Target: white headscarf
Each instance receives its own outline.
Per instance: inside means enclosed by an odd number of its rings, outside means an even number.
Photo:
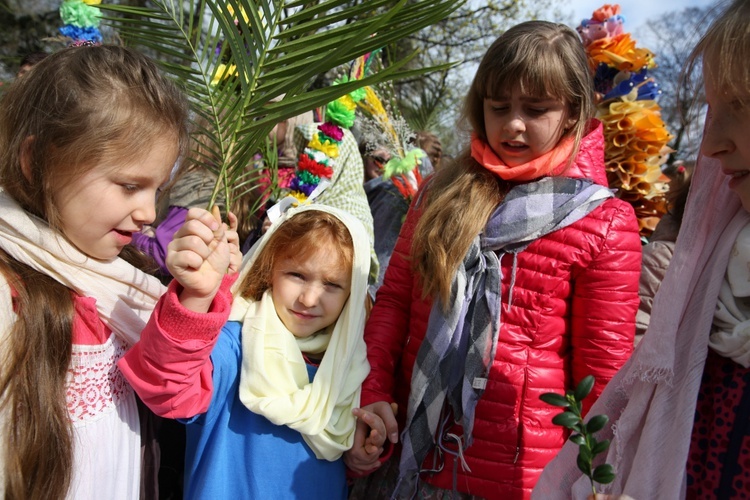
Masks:
[[[674,256],[654,301],[649,328],[631,358],[610,382],[590,411],[590,415],[607,414],[611,424],[597,435],[598,439],[608,438],[612,440],[606,459],[614,468],[617,476],[613,483],[600,487],[603,493],[623,493],[637,499],[683,499],[686,486],[686,462],[691,439],[696,403],[707,354],[709,336],[730,253],[738,234],[750,221],[750,215],[743,209],[737,196],[729,190],[727,176],[723,175],[718,160],[701,157],[698,162]],[[533,492],[533,498],[548,499],[586,498],[592,491],[589,481],[576,466],[577,446],[568,441],[560,453],[545,469]]]
[[[0,189],[0,247],[13,258],[50,277],[81,295],[95,298],[97,310],[102,321],[116,334],[130,346],[140,338],[140,334],[150,316],[157,301],[166,289],[156,278],[139,270],[120,258],[105,262],[94,259],[84,254],[57,232],[51,229],[47,223],[23,210],[14,199],[4,191]],[[0,323],[4,330],[9,327],[10,318],[2,317]]]
[[[253,247],[245,258],[237,288],[241,284],[255,259],[271,236],[284,222],[302,212],[314,210],[333,214],[345,224],[351,235],[354,245],[351,293],[336,323],[324,332],[305,339],[297,339],[283,324],[276,313],[269,289],[257,303],[236,297],[229,320],[242,321],[242,343],[243,357],[239,390],[240,399],[248,409],[265,417],[275,424],[287,426],[301,433],[318,458],[334,461],[352,446],[355,427],[352,409],[359,406],[362,383],[369,372],[363,335],[365,318],[365,301],[370,263],[370,242],[362,223],[346,212],[323,205],[308,204],[289,210],[271,226],[262,239]],[[310,382],[302,352],[324,352],[324,356],[313,380]]]

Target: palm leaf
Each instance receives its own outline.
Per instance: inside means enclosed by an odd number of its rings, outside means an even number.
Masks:
[[[306,90],[315,77],[440,21],[461,5],[466,0],[372,0],[352,5],[351,0],[326,0],[318,2],[307,0],[189,0],[185,3],[172,0],[153,0],[150,6],[101,5],[105,21],[117,30],[125,44],[149,50],[172,78],[180,84],[190,101],[197,127],[192,155],[194,161],[215,173],[219,179],[212,200],[221,192],[229,205],[231,200],[251,188],[258,172],[248,168],[256,152],[263,150],[267,136],[276,123],[327,103],[362,86],[427,73],[435,68],[407,69],[408,57],[362,80],[315,90]]]

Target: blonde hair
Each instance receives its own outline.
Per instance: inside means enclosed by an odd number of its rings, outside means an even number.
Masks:
[[[714,87],[740,100],[745,104],[750,100],[750,67],[747,63],[750,57],[750,2],[742,0],[736,0],[730,4],[724,3],[727,7],[712,23],[706,32],[693,49],[683,70],[681,80],[686,81],[696,70],[702,60],[704,79],[710,79]]]
[[[47,221],[53,229],[59,229],[60,221],[53,194],[65,183],[73,182],[96,165],[138,158],[158,139],[174,138],[176,158],[187,142],[187,112],[185,100],[176,87],[160,75],[155,64],[143,55],[123,47],[95,46],[63,49],[39,62],[32,71],[12,84],[0,103],[0,186],[27,211]],[[65,399],[66,376],[71,357],[74,311],[73,292],[55,280],[24,265],[0,250],[0,272],[18,295],[15,305],[18,317],[12,328],[0,365],[0,393],[2,410],[8,413],[8,423],[2,437],[5,468],[5,498],[53,499],[65,497],[70,484],[73,466],[72,428]],[[22,156],[27,169],[22,168]]]
[[[566,104],[568,117],[575,119],[575,123],[562,137],[574,137],[574,147],[568,165],[574,161],[589,120],[595,113],[593,82],[584,49],[576,32],[565,25],[542,21],[529,21],[515,26],[504,33],[494,42],[483,57],[464,103],[462,118],[479,138],[486,141],[484,99],[508,94],[516,84],[524,94],[549,97],[561,100]],[[467,148],[457,159],[455,164],[438,170],[424,195],[424,211],[416,227],[412,244],[413,267],[419,279],[424,296],[435,296],[445,308],[449,299],[452,279],[473,240],[485,226],[491,214],[509,189],[509,185],[488,171],[474,160]]]
[[[293,216],[281,224],[269,238],[252,265],[240,288],[240,295],[256,301],[260,300],[264,292],[271,287],[275,267],[278,260],[293,257],[303,260],[321,247],[322,243],[331,244],[346,268],[352,268],[354,255],[354,245],[351,234],[345,224],[331,213],[315,210],[307,210]]]

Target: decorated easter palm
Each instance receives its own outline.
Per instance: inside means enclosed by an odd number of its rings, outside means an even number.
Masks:
[[[603,123],[606,142],[605,157],[610,187],[618,189],[617,195],[632,204],[638,218],[641,235],[646,238],[650,236],[660,218],[666,211],[666,178],[660,169],[672,151],[666,144],[673,139],[661,117],[660,107],[655,100],[661,92],[658,85],[648,72],[656,66],[653,53],[646,49],[637,47],[636,43],[624,29],[624,19],[617,4],[607,4],[594,12],[591,19],[584,20],[578,28],[595,74],[595,86],[598,93],[598,117]]]
[[[415,70],[406,69],[409,58],[394,62],[379,72],[364,79],[309,91],[309,84],[316,76],[374,50],[379,49],[442,19],[460,5],[464,0],[369,0],[360,4],[345,0],[312,1],[308,0],[196,0],[192,3],[154,0],[146,7],[102,4],[103,21],[114,27],[126,44],[146,49],[155,54],[165,71],[179,83],[189,98],[198,128],[192,155],[195,162],[213,172],[219,179],[211,202],[221,193],[228,203],[255,187],[259,171],[250,167],[257,152],[263,150],[267,136],[276,123],[332,101],[360,87],[396,78],[413,76],[431,70],[427,68]]]

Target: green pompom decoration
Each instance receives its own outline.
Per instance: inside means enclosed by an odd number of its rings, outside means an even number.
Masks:
[[[366,98],[367,93],[365,87],[361,87],[353,91],[348,94],[351,99],[355,102],[358,102]],[[337,79],[333,83],[333,85],[337,85],[351,82],[357,79],[350,79],[346,74]]]
[[[419,160],[427,155],[422,149],[416,148],[405,155],[403,159],[396,157],[391,158],[386,164],[382,175],[383,179],[386,180],[395,175],[401,175],[410,172],[422,162]]]
[[[365,88],[361,87],[353,91],[349,94],[352,99],[356,102],[358,102],[366,98],[367,93]]]
[[[338,101],[334,101],[329,103],[326,109],[326,120],[333,122],[344,128],[350,128],[353,126],[355,119],[355,113],[353,110],[349,110],[346,106]]]
[[[320,177],[313,174],[308,171],[304,170],[300,170],[298,173],[299,180],[306,184],[317,185],[320,181]]]
[[[85,28],[98,27],[100,23],[101,13],[99,8],[90,6],[86,4],[81,0],[65,0],[61,5],[59,10],[61,19],[64,24],[71,25],[81,28]]]

